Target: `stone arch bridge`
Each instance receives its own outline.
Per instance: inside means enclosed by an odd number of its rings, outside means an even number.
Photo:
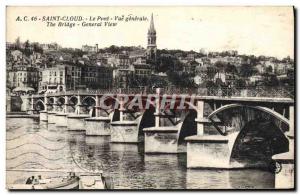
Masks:
[[[171,91],[164,91],[160,88],[148,93],[141,90],[127,92],[118,90],[114,91],[81,91],[28,96],[28,111],[40,113],[40,120],[54,123],[58,126],[67,126],[69,130],[85,130],[87,135],[111,135],[111,142],[134,143],[144,140],[145,153],[170,153],[187,152],[187,168],[234,168],[258,166],[263,165],[261,156],[271,157],[280,153],[287,153],[293,151],[294,125],[294,102],[293,98],[277,97],[266,97],[255,94],[255,97],[249,97],[244,93],[225,95],[203,95],[199,93]],[[248,154],[247,151],[251,150],[257,153],[263,147],[268,148],[265,153],[260,153],[256,156]],[[270,143],[263,146],[262,142]],[[243,158],[249,156],[254,159]]]

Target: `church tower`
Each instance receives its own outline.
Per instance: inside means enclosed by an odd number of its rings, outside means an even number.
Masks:
[[[156,31],[154,26],[153,15],[152,13],[151,17],[150,26],[148,30],[147,39],[147,59],[153,62],[157,61],[156,60],[157,47],[156,44]]]

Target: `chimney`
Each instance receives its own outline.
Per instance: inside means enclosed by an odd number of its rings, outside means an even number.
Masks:
[[[98,44],[96,44],[96,53],[98,53]]]

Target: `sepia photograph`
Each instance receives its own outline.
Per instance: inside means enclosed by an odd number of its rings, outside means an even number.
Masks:
[[[295,164],[295,105],[296,69],[295,58],[295,8],[291,6],[11,6],[6,6],[6,93],[6,143],[5,166],[7,190],[141,190],[295,190],[296,173]]]

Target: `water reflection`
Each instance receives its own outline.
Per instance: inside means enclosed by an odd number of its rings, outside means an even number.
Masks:
[[[159,189],[172,189],[185,188],[185,180],[186,176],[185,167],[185,163],[179,160],[183,158],[183,155],[169,154],[154,155],[150,155],[146,154],[144,159],[145,165],[145,172],[146,178],[151,180],[152,182],[153,187]]]
[[[274,174],[267,171],[259,170],[249,170],[251,169],[245,170],[203,170],[187,169],[187,177],[186,181],[187,188],[192,189],[206,189],[210,188],[217,189],[258,189],[270,189],[274,188]]]

